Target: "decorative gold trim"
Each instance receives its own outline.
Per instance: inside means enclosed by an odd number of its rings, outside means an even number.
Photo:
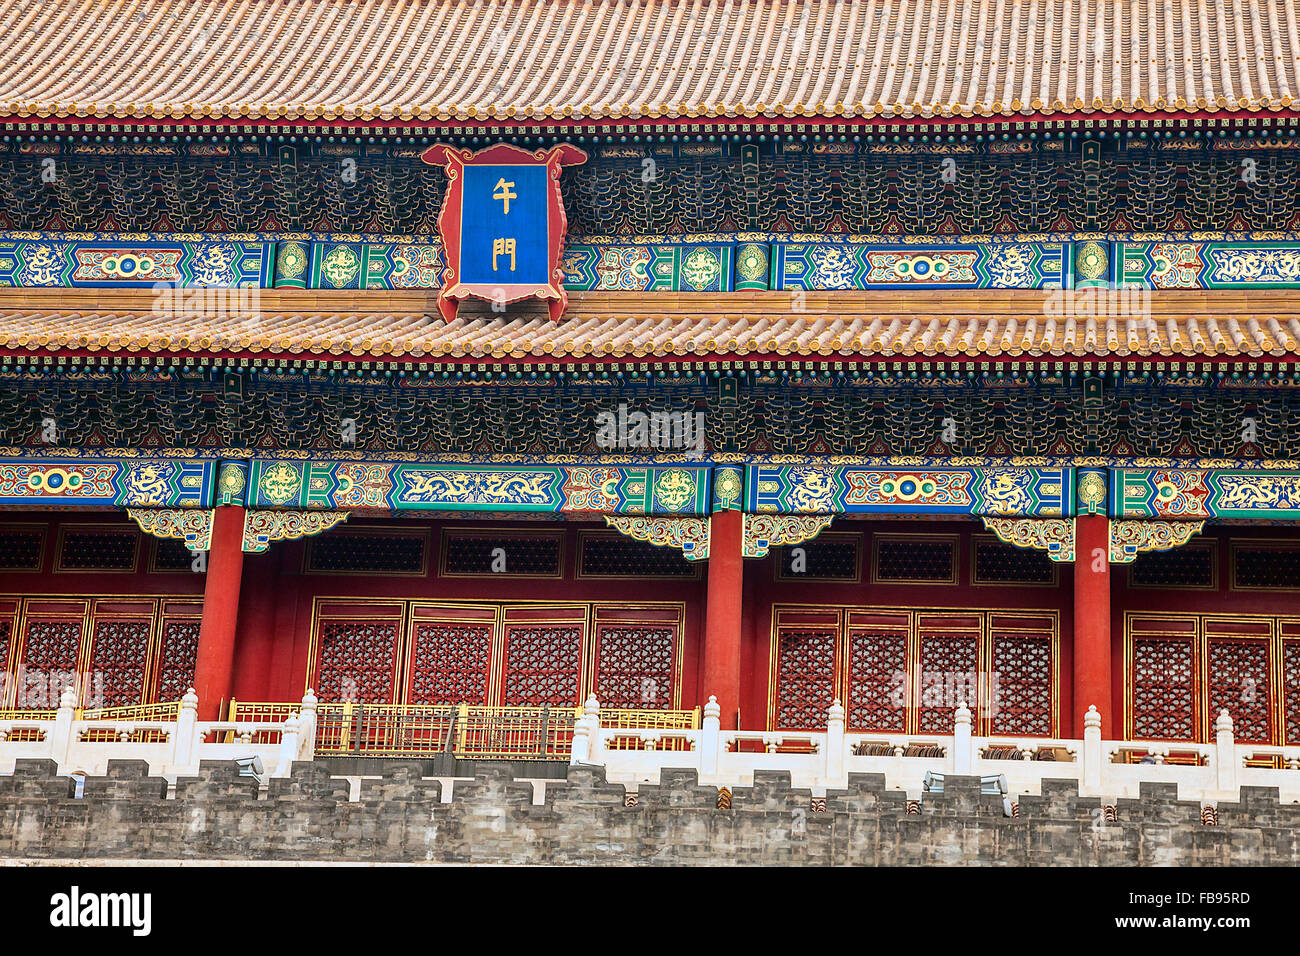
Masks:
[[[703,560],[709,557],[710,519],[702,517],[630,516],[605,516],[606,524],[631,538],[659,547],[673,547],[681,550],[688,560]]]
[[[507,612],[518,609],[553,610],[584,608],[583,641],[578,673],[579,705],[594,691],[598,664],[595,637],[602,610],[625,614],[629,611],[675,611],[673,620],[620,618],[630,623],[666,624],[675,629],[672,709],[680,709],[682,705],[687,628],[687,606],[685,601],[638,601],[630,604],[607,601],[548,601],[531,599],[481,600],[347,595],[318,595],[313,598],[309,629],[309,648],[303,687],[319,690],[316,671],[319,661],[319,626],[322,620],[348,620],[369,621],[377,619],[370,609],[376,606],[391,607],[397,614],[382,620],[395,620],[398,625],[394,673],[390,685],[394,703],[407,704],[414,631],[417,624],[435,619],[420,614],[430,610],[468,609],[492,611],[493,639],[487,662],[488,684],[486,705],[499,706],[505,658],[505,629],[508,624]],[[355,609],[354,614],[325,614],[323,609],[331,604]],[[556,618],[563,623],[572,623],[573,618]],[[530,619],[536,623],[546,623],[549,619]]]
[[[872,584],[892,585],[949,586],[958,584],[961,570],[961,561],[958,534],[917,532],[907,533],[879,532],[872,531],[870,536],[871,540],[870,557],[870,580]],[[915,542],[922,541],[932,544],[943,543],[949,546],[951,565],[951,572],[947,578],[882,578],[879,573],[880,561],[880,547],[882,543]]]
[[[106,521],[97,523],[76,523],[58,524],[54,555],[53,574],[134,574],[138,571],[140,560],[140,544],[142,537],[141,532],[128,521],[123,523]],[[131,567],[118,569],[70,568],[64,564],[66,541],[69,532],[111,533],[130,534],[136,538]]]
[[[210,550],[214,514],[213,510],[179,509],[126,508],[126,513],[139,527],[142,531],[157,538],[181,539],[191,551],[197,552]]]
[[[312,563],[315,556],[315,541],[309,539],[303,553],[302,574],[307,576],[426,577],[429,571],[432,540],[431,527],[406,524],[376,525],[350,526],[344,535],[358,539],[369,537],[388,537],[419,538],[421,542],[421,562],[419,571],[323,570],[313,568]]]
[[[1208,593],[1219,591],[1221,586],[1219,549],[1220,539],[1212,538],[1189,544],[1183,550],[1193,552],[1205,552],[1209,557],[1210,580],[1208,584],[1176,584],[1172,583],[1150,584],[1140,583],[1135,580],[1135,574],[1141,565],[1134,563],[1127,568],[1126,586],[1129,591],[1147,592],[1169,590],[1196,591]]]
[[[1112,519],[1109,523],[1109,559],[1112,564],[1132,563],[1140,551],[1167,551],[1185,544],[1204,529],[1205,521],[1121,520]]]
[[[439,540],[438,578],[470,578],[474,579],[491,578],[560,580],[565,578],[566,544],[566,529],[540,528],[517,529],[506,526],[490,528],[442,527]],[[555,572],[529,573],[512,572],[508,569],[500,572],[488,570],[480,571],[454,572],[447,569],[450,540],[455,537],[470,538],[505,539],[513,538],[520,539],[553,540],[557,543]]]
[[[250,510],[246,512],[243,532],[242,551],[250,553],[265,552],[273,541],[294,540],[321,533],[347,520],[348,511],[258,511]]]
[[[700,580],[701,574],[701,565],[694,564],[687,566],[691,574],[673,575],[624,574],[592,574],[583,572],[583,563],[585,550],[589,543],[617,539],[622,536],[619,532],[598,530],[582,529],[578,533],[574,572],[574,580],[628,580],[634,578],[638,580],[655,580],[688,582]]]
[[[745,513],[743,517],[743,533],[742,558],[761,558],[767,556],[771,547],[796,545],[814,538],[832,523],[834,515],[785,515],[753,514]]]
[[[0,524],[0,534],[8,532],[13,533],[34,533],[39,534],[39,543],[36,563],[35,567],[25,567],[16,565],[12,560],[11,556],[0,554],[0,572],[27,573],[40,573],[44,570],[49,534],[49,524],[33,522],[6,522]]]
[[[792,628],[834,627],[838,631],[833,666],[834,692],[848,709],[851,700],[849,667],[852,618],[855,612],[894,613],[906,618],[905,684],[910,702],[904,708],[904,733],[917,734],[919,708],[923,699],[920,656],[925,614],[967,614],[978,618],[978,625],[966,633],[978,637],[978,671],[985,676],[992,670],[992,640],[994,635],[1022,635],[1049,639],[1051,648],[1050,737],[1060,736],[1062,723],[1061,700],[1061,611],[1056,608],[1021,608],[917,605],[870,605],[825,603],[775,602],[771,606],[768,652],[768,675],[766,728],[770,731],[786,729],[776,725],[779,634],[784,626],[780,616],[785,613],[836,615],[836,624],[788,624]],[[1038,616],[1050,621],[1050,629],[1022,628],[993,625],[997,615]],[[985,710],[989,705],[981,690],[976,725],[982,735],[989,732],[993,715]],[[863,734],[882,734],[896,731],[867,731]]]
[[[1075,518],[1010,518],[984,517],[983,521],[987,530],[992,531],[1002,542],[1018,547],[1046,551],[1053,561],[1072,563],[1075,559]]]
[[[1280,551],[1284,552],[1300,550],[1300,542],[1289,538],[1230,538],[1228,542],[1229,549],[1228,553],[1229,567],[1227,591],[1232,592],[1249,592],[1276,593],[1292,590],[1286,586],[1273,587],[1269,586],[1244,586],[1239,583],[1238,552],[1244,548],[1254,547],[1262,551]]]
[[[786,561],[779,559],[774,563],[773,580],[778,583],[814,583],[857,584],[861,583],[862,577],[863,547],[865,534],[859,530],[850,532],[824,532],[818,536],[819,542],[825,544],[848,543],[854,547],[854,568],[852,577],[815,577],[786,573]]]
[[[1049,565],[1051,576],[1049,581],[1036,582],[1030,581],[1003,581],[982,579],[978,575],[978,563],[977,552],[980,544],[1006,544],[995,534],[982,534],[972,532],[969,537],[969,582],[971,587],[980,588],[984,587],[1033,588],[1055,588],[1060,586],[1059,562],[1051,561]]]

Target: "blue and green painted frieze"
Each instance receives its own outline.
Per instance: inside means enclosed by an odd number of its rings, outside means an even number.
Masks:
[[[705,467],[568,466],[464,463],[444,464],[345,461],[297,462],[256,459],[249,464],[248,505],[254,508],[305,508],[448,512],[471,511],[697,515],[710,513],[710,469]]]
[[[215,490],[217,463],[215,459],[182,460],[146,457],[120,460],[85,457],[62,459],[0,459],[0,505],[80,507],[145,507],[202,508],[210,506]]]
[[[1118,518],[1195,519],[1218,518],[1237,518],[1287,520],[1300,520],[1300,472],[1289,472],[1237,469],[1193,470],[1172,468],[1154,469],[1115,468],[1111,473],[1111,516]]]
[[[890,514],[998,516],[1072,516],[1075,512],[1074,470],[1069,468],[1011,467],[890,469],[850,466],[786,465],[782,466],[749,466],[745,479],[747,512],[757,513],[808,514]]]
[[[269,287],[272,281],[276,242],[258,237],[200,236],[170,236],[93,234],[85,238],[74,235],[0,233],[0,286],[71,288],[78,287],[151,288],[159,284],[182,287]]]
[[[1279,239],[1272,241],[1158,241],[1144,242],[1122,241],[1114,243],[1112,281],[1118,286],[1137,286],[1154,289],[1283,289],[1300,287],[1300,241]]]
[[[713,292],[768,290],[1041,289],[1135,286],[1158,289],[1300,288],[1300,233],[1033,234],[998,236],[847,236],[781,233],[718,233],[712,234],[627,236],[569,236],[561,262],[568,291]],[[188,287],[244,286],[336,290],[438,289],[445,266],[440,240],[432,236],[378,236],[320,233],[243,233],[237,234],[0,232],[0,287],[152,287],[159,283]]]

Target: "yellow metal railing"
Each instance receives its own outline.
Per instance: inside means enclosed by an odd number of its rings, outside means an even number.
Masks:
[[[581,706],[518,706],[402,704],[352,702],[321,703],[317,707],[316,753],[323,755],[350,755],[400,757],[430,756],[448,751],[461,758],[534,759],[563,759],[571,752],[574,721],[584,713]],[[632,730],[687,730],[699,727],[699,709],[671,711],[621,709],[601,710],[601,726]],[[229,721],[280,721],[301,710],[301,703],[230,701]],[[642,745],[639,736],[617,737],[616,749],[639,749]],[[670,737],[661,742],[659,749],[689,749],[688,741]]]
[[[74,718],[81,720],[111,720],[120,721],[133,720],[153,722],[158,721],[174,721],[178,719],[181,706],[180,701],[154,703],[97,708],[78,709]]]
[[[0,709],[0,720],[14,720],[31,721],[54,720],[57,714],[57,710],[32,710]]]

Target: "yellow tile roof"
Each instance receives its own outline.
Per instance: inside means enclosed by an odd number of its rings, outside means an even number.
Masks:
[[[0,115],[26,117],[443,121],[754,117],[993,116],[1163,110],[1274,110],[1292,108],[1300,88],[1300,0],[842,0],[275,0],[42,0],[0,5]]]
[[[1149,318],[1051,317],[1046,293],[1027,291],[892,294],[873,292],[807,293],[803,311],[792,314],[787,293],[678,294],[670,293],[573,293],[565,320],[551,324],[540,306],[513,307],[506,315],[494,315],[481,303],[466,305],[456,321],[445,324],[432,307],[432,298],[408,293],[339,294],[267,292],[257,318],[151,312],[142,293],[62,291],[57,293],[25,289],[0,293],[0,350],[11,352],[71,351],[136,354],[237,354],[366,360],[511,359],[528,363],[576,359],[698,360],[714,356],[1012,358],[1124,357],[1211,358],[1300,356],[1300,295],[1293,292],[1164,292],[1152,296]]]

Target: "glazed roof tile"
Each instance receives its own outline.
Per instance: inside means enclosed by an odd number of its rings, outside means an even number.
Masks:
[[[258,0],[44,0],[0,6],[0,114],[21,117],[443,121],[521,120],[548,123],[604,119],[996,116],[1128,111],[1280,110],[1294,106],[1300,85],[1300,0],[841,0]]]
[[[73,351],[130,354],[235,354],[381,360],[495,359],[540,362],[586,359],[697,360],[714,357],[907,358],[1038,358],[1099,357],[1214,358],[1295,356],[1300,353],[1300,295],[1289,292],[1164,292],[1152,296],[1147,317],[1055,315],[1047,293],[1029,291],[921,293],[805,293],[804,311],[792,313],[787,293],[674,294],[573,293],[565,320],[552,324],[538,305],[513,306],[506,315],[492,314],[482,303],[466,303],[455,321],[446,324],[437,314],[431,297],[408,293],[347,294],[266,292],[257,317],[149,310],[149,296],[135,292],[0,290],[0,349],[9,352]]]

